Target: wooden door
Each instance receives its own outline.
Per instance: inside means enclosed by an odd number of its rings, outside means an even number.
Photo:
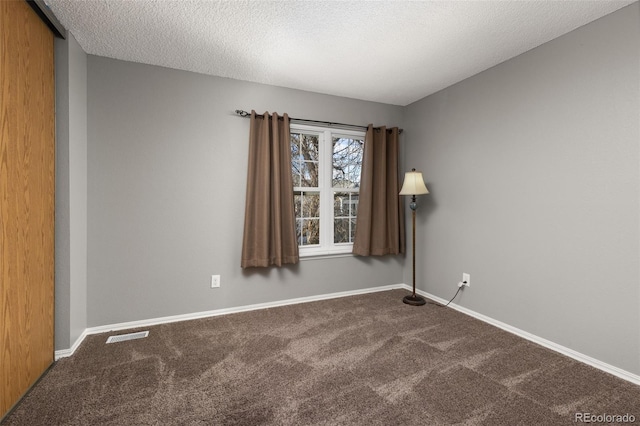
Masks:
[[[54,87],[53,34],[24,0],[0,0],[0,280],[0,419],[37,380],[53,362],[54,251],[54,165],[55,161],[54,122]]]

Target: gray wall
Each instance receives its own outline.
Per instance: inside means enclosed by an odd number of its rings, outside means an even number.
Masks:
[[[304,261],[295,267],[267,270],[241,270],[240,265],[246,174],[249,121],[233,114],[234,109],[286,112],[295,117],[363,124],[402,125],[403,108],[244,82],[88,55],[88,327],[274,301],[391,284],[402,282],[403,257],[376,259],[344,258]],[[210,289],[211,274],[221,274],[221,289]]]
[[[418,229],[418,282],[421,289],[446,299],[452,297],[463,272],[471,273],[471,285],[456,301],[463,306],[631,372],[640,375],[640,235],[639,226],[640,8],[634,4],[409,106],[405,120],[408,165],[423,169],[431,194],[422,198]],[[411,282],[411,271],[407,263],[404,282]]]
[[[56,94],[56,244],[55,330],[55,346],[57,350],[69,348],[87,327],[86,305],[87,301],[87,116],[86,112],[87,98],[87,56],[71,34],[69,33],[66,40],[55,39]]]

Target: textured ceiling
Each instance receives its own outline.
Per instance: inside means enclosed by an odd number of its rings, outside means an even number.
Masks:
[[[249,1],[160,0],[45,0],[58,19],[75,37],[85,51],[91,54],[219,76],[397,105],[406,105],[553,39],[638,0],[599,1]]]

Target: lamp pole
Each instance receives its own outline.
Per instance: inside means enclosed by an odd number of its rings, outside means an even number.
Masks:
[[[402,299],[404,303],[416,306],[424,305],[426,302],[426,300],[420,296],[416,294],[416,252],[415,248],[416,232],[416,212],[417,206],[416,199],[416,195],[412,193],[412,197],[410,207],[412,211],[412,246],[413,278],[413,291],[411,296],[406,296]]]

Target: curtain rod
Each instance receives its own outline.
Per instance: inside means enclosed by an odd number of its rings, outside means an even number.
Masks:
[[[332,122],[315,120],[307,119],[296,118],[290,117],[290,121],[293,121],[301,123],[306,123],[323,124],[329,126],[349,127],[353,128],[357,128],[365,130],[369,127],[360,125]],[[235,113],[240,116],[246,118],[250,118],[251,113],[243,110],[235,110]],[[399,129],[399,133],[403,133],[403,129]]]

